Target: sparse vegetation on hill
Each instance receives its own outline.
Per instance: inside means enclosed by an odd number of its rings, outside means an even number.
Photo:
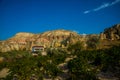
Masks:
[[[117,25],[113,27],[105,30],[105,32],[101,33],[99,37],[99,35],[78,35],[77,33],[69,31],[63,30],[59,30],[51,31],[40,34],[19,33],[14,37],[5,41],[1,41],[0,44],[0,79],[5,80],[44,80],[48,79],[53,80],[99,80],[106,80],[104,79],[111,80],[119,80],[120,78],[119,73],[120,75],[120,48],[119,29],[120,25]],[[32,49],[32,46],[41,46],[44,48],[43,52],[47,54],[46,55],[42,55],[42,51],[38,52],[38,54],[33,56],[33,55],[30,50]],[[22,37],[23,34],[27,34],[23,36]]]
[[[17,80],[24,80],[22,79],[29,80],[35,80],[50,79],[52,80],[57,79],[64,80],[62,79],[69,80],[101,80],[104,78],[108,79],[109,78],[116,78],[120,79],[119,75],[120,73],[120,46],[115,46],[109,49],[101,50],[93,50],[95,49],[89,50],[82,50],[82,47],[80,42],[75,43],[77,44],[69,45],[71,46],[67,49],[70,51],[67,51],[63,49],[48,49],[47,51],[48,55],[44,56],[41,56],[40,54],[37,56],[32,56],[32,54],[26,51],[13,51],[2,53],[0,53],[0,56],[4,58],[5,59],[1,62],[0,63],[0,70],[4,69],[2,68],[7,68],[9,69],[9,73],[3,80],[11,80],[17,78]],[[65,77],[60,75],[64,75],[67,74],[67,76]],[[66,61],[67,58],[72,58],[70,59]],[[58,65],[62,64],[64,64],[61,66],[61,67]],[[65,65],[63,65],[66,64],[66,66],[65,70],[64,69]],[[66,70],[68,70],[66,73],[65,71]],[[1,79],[3,78],[2,77],[0,77]],[[107,75],[104,75],[105,74]]]

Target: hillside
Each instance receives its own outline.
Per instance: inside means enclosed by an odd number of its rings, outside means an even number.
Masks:
[[[100,34],[98,34],[80,35],[74,32],[66,30],[58,30],[48,31],[43,33],[37,34],[29,33],[21,32],[23,33],[18,33],[14,36],[11,38],[5,41],[0,41],[0,51],[1,49],[0,56],[0,79],[5,80],[56,80],[80,80],[78,79],[85,80],[119,80],[120,78],[119,73],[120,75],[120,41],[119,36],[120,37],[119,32],[120,27],[117,25],[114,26],[106,29]],[[44,46],[45,50],[43,51],[31,53],[30,51],[32,46]],[[117,34],[118,38],[111,36],[107,37],[109,36],[107,35],[112,35],[116,36]]]
[[[107,39],[112,40],[119,40],[120,38],[120,24],[117,24],[109,28],[107,28],[103,31],[105,32],[102,32],[100,38],[103,40]]]
[[[92,41],[92,38],[98,39],[99,43],[99,45],[96,45],[98,49],[99,48],[108,48],[109,46],[116,45],[120,44],[120,24],[116,24],[118,25],[115,25],[109,28],[105,29],[102,33],[98,34],[84,35],[77,34],[76,32],[65,30],[54,30],[45,32],[38,34],[29,33],[23,32],[18,33],[14,36],[13,37],[8,39],[9,40],[1,41],[0,42],[0,50],[1,52],[5,52],[13,50],[31,50],[32,46],[44,46],[44,48],[48,48],[52,47],[55,48],[62,47],[60,48],[65,48],[70,44],[72,44],[78,41],[81,41],[83,43],[83,47],[87,47],[87,42],[88,42],[90,43],[95,41]],[[91,40],[91,42],[90,42],[87,40]]]
[[[100,42],[99,47],[102,48],[108,48],[114,45],[120,45],[120,24],[117,24],[113,26],[105,29],[101,34],[100,32]]]
[[[50,49],[46,50],[47,55],[42,55],[39,52],[37,56],[33,56],[29,51],[19,51],[13,50],[15,51],[4,52],[0,53],[0,80],[120,80],[120,46],[115,46],[109,49],[101,50],[95,50],[97,49],[89,50],[81,50],[81,43],[78,42],[70,46],[68,49],[68,51],[64,49]]]
[[[65,30],[52,30],[54,31],[49,31],[39,34],[35,34],[22,32],[21,34],[21,32],[16,34],[16,35],[9,39],[1,42],[1,47],[0,47],[2,52],[4,52],[12,50],[23,50],[23,49],[27,50],[31,50],[31,47],[34,46],[44,46],[45,48],[50,47],[66,47],[69,43],[73,43],[80,40],[80,35],[74,32]]]

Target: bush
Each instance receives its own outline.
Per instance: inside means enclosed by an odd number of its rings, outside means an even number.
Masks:
[[[92,37],[88,39],[86,43],[87,43],[87,48],[91,48],[89,49],[93,48],[91,49],[96,49],[97,47],[98,42],[99,44],[99,38],[95,37]]]
[[[0,63],[0,69],[4,68],[5,67],[9,69],[10,69],[10,74],[4,79],[7,80],[13,80],[11,79],[16,78],[19,80],[24,80],[22,79],[28,80],[34,77],[32,76],[34,75],[36,79],[41,80],[46,76],[44,75],[46,75],[53,79],[57,76],[63,72],[57,67],[58,64],[63,63],[64,63],[66,58],[68,57],[67,55],[67,51],[60,49],[50,49],[47,51],[48,55],[46,56],[40,56],[40,55],[35,57],[30,54],[26,51],[13,51],[4,53],[0,53],[0,56],[4,57],[4,62]],[[111,72],[117,76],[118,77],[119,77],[120,71],[120,46],[115,46],[109,49],[101,50],[82,50],[82,45],[80,42],[76,42],[78,43],[69,46],[68,50],[74,54],[69,54],[69,56],[73,55],[77,56],[68,62],[68,65],[69,73],[70,77],[69,80],[97,80],[96,75],[97,73],[102,72],[107,72],[107,71]]]
[[[68,61],[68,66],[71,76],[70,75],[71,79],[72,80],[97,80],[96,75],[95,77],[95,72],[91,70],[91,68],[89,64],[88,65],[87,61],[85,61],[83,57],[79,57],[81,58],[76,58],[72,60],[69,62]]]

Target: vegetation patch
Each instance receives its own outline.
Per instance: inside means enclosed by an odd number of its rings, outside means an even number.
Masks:
[[[46,50],[47,54],[46,56],[43,56],[39,54],[38,56],[32,56],[32,54],[27,51],[12,51],[8,52],[0,53],[1,59],[2,57],[0,64],[0,70],[6,69],[10,69],[9,70],[8,74],[4,77],[0,77],[1,79],[6,80],[10,80],[14,79],[19,80],[35,80],[51,79],[53,80],[57,78],[61,79],[70,80],[103,80],[101,79],[104,75],[104,77],[109,76],[113,78],[114,77],[120,79],[119,75],[120,73],[120,46],[113,46],[113,47],[109,49],[99,50],[94,49],[90,50],[83,50],[82,45],[80,42],[75,43],[77,44],[69,45],[69,46],[67,50],[63,49],[48,49]],[[66,76],[60,76],[64,74],[68,75]],[[71,59],[67,60],[65,60],[69,58]],[[60,66],[59,66],[60,64],[64,64]],[[108,75],[105,75],[106,74]]]

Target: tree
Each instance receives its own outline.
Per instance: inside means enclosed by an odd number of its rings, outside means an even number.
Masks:
[[[76,58],[68,62],[68,66],[71,76],[70,75],[71,79],[69,80],[97,80],[96,75],[95,77],[95,72],[91,70],[91,68],[89,64],[88,65],[87,60],[86,62],[82,56],[80,58]]]
[[[71,53],[76,54],[80,52],[83,48],[82,43],[79,41],[74,44],[69,45],[67,49],[69,51],[71,51]]]

